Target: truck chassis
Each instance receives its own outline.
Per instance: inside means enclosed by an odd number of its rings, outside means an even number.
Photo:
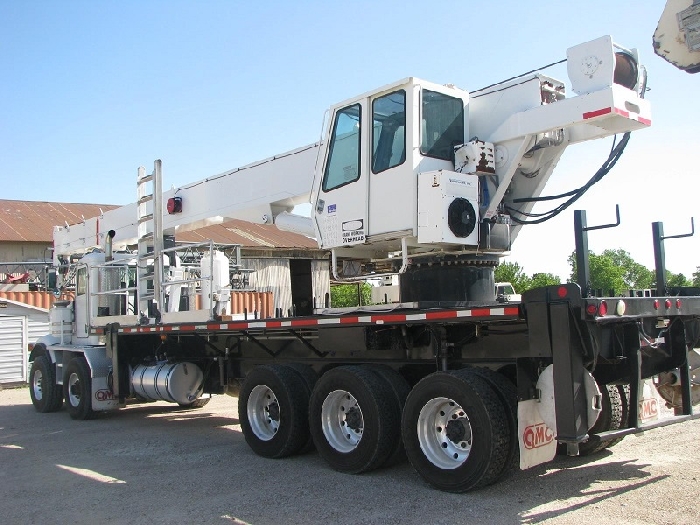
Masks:
[[[110,325],[94,331],[104,336],[106,345],[82,347],[38,344],[32,352],[31,393],[39,410],[48,412],[59,408],[62,397],[73,419],[92,419],[100,409],[116,409],[132,396],[144,400],[134,388],[134,370],[144,365],[189,363],[203,372],[192,401],[178,399],[182,406],[203,406],[207,394],[229,393],[239,396],[239,416],[246,441],[260,456],[280,458],[308,450],[314,445],[333,469],[360,474],[407,456],[418,472],[431,484],[443,490],[460,492],[490,484],[517,465],[524,437],[518,430],[518,404],[527,400],[542,401],[537,377],[551,364],[556,382],[556,427],[536,438],[538,447],[557,441],[583,447],[583,454],[613,444],[620,437],[674,421],[646,421],[659,407],[644,405],[643,380],[678,367],[685,401],[678,422],[692,417],[687,353],[699,344],[700,318],[692,312],[700,312],[700,297],[636,298],[582,298],[579,286],[571,284],[532,290],[524,294],[522,304],[483,304],[460,308],[428,309],[406,304],[387,312],[368,307],[358,311],[293,318],[133,326]],[[613,386],[626,394],[614,398],[620,406],[611,408],[609,392],[600,396],[605,423],[598,434],[590,434],[584,383],[589,370],[604,393]],[[168,386],[168,378],[155,373],[145,391],[159,392],[159,398],[178,402],[177,386]],[[613,410],[625,411],[625,422],[609,422]],[[54,377],[61,389],[47,386]]]

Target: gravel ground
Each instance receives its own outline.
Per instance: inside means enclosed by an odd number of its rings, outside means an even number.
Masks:
[[[314,453],[276,461],[255,456],[245,443],[237,419],[236,398],[217,396],[203,409],[187,411],[166,403],[134,405],[91,421],[72,421],[66,413],[39,414],[34,411],[26,388],[0,390],[0,523],[104,523],[157,524],[163,523],[262,524],[299,523],[358,524],[442,524],[475,523],[484,524],[537,523],[578,524],[697,524],[700,519],[700,420],[649,431],[641,436],[629,436],[614,448],[592,458],[563,458],[531,470],[518,472],[489,488],[465,494],[449,494],[430,489],[407,463],[358,477],[334,472]]]

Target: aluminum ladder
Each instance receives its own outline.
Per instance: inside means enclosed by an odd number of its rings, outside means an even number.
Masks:
[[[163,304],[162,275],[163,226],[162,201],[162,161],[157,159],[154,163],[154,171],[147,175],[144,167],[139,167],[137,181],[138,247],[137,282],[137,290],[140,320],[143,324],[154,318],[158,323]]]

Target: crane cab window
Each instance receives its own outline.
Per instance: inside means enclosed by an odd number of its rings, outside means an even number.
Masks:
[[[325,169],[322,187],[324,191],[332,190],[359,179],[360,173],[361,106],[357,103],[336,112],[329,148],[328,158]]]
[[[422,89],[421,142],[420,152],[426,156],[450,161],[454,159],[454,145],[464,144],[464,102],[460,99],[429,90]]]
[[[406,93],[403,89],[375,99],[372,104],[372,117],[373,121],[372,134],[373,151],[372,156],[372,173],[379,173],[404,163],[406,159],[405,130],[406,122]]]

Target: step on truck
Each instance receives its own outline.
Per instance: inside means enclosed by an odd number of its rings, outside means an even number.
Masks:
[[[521,228],[557,215],[532,212],[536,202],[551,202],[542,193],[562,153],[571,145],[621,134],[593,180],[601,180],[623,153],[631,132],[651,126],[650,102],[645,99],[646,74],[635,49],[624,48],[607,36],[569,48],[566,65],[574,96],[567,96],[565,84],[537,70],[472,92],[410,77],[332,106],[322,141],[262,161],[163,192],[161,161],[155,161],[153,171],[137,170],[137,201],[77,224],[54,227],[54,261],[62,284],[75,298],[55,304],[50,313],[52,334],[37,341],[31,353],[30,396],[39,413],[65,409],[73,419],[86,420],[130,402],[166,401],[196,409],[217,393],[237,396],[240,423],[247,445],[264,458],[281,458],[314,449],[332,468],[355,475],[407,459],[430,485],[446,491],[462,492],[492,484],[512,470],[551,461],[558,449],[571,455],[589,454],[645,429],[694,418],[692,404],[698,401],[696,350],[700,329],[699,289],[672,290],[664,284],[663,226],[654,224],[658,279],[653,297],[598,297],[588,288],[586,215],[577,211],[575,228],[580,282],[525,291],[520,302],[497,301],[493,270],[515,241]],[[238,246],[177,244],[177,233],[220,222],[225,218],[243,219],[311,235],[328,257],[324,284],[310,291],[314,311],[304,316],[277,309],[272,317],[232,313],[232,301],[245,270]],[[399,303],[335,309],[327,296],[328,282],[355,282],[388,275],[399,276]],[[677,407],[674,419],[658,420],[661,382],[666,402]],[[592,182],[565,195],[567,207],[585,192]],[[310,202],[310,217],[293,214],[295,205]]]

